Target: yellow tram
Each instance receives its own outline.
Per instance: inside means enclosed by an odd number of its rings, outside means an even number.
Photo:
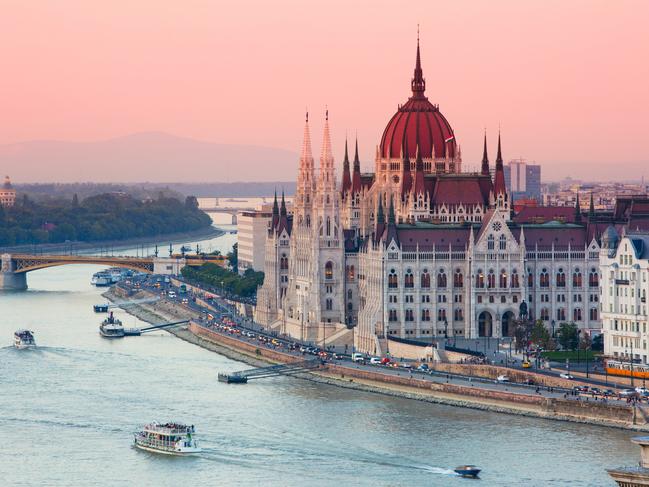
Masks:
[[[612,360],[606,360],[606,372],[610,375],[630,377],[647,379],[649,376],[649,365],[623,362]]]

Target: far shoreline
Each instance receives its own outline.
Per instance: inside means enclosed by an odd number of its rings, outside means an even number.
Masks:
[[[114,251],[127,249],[141,245],[144,246],[152,246],[163,241],[166,245],[184,243],[190,240],[202,240],[210,238],[214,238],[227,234],[226,230],[212,225],[208,227],[197,230],[185,232],[179,232],[118,240],[101,241],[91,242],[67,242],[47,244],[37,244],[33,245],[27,244],[4,247],[0,247],[0,254],[7,253],[20,253],[35,254],[56,253],[60,254],[77,253],[81,252],[83,253],[101,251]],[[160,253],[165,253],[165,248],[161,247],[159,249]]]

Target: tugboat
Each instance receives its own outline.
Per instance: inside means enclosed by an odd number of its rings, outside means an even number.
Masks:
[[[19,349],[31,348],[36,346],[34,336],[34,332],[26,329],[17,330],[14,334],[14,346]]]
[[[202,452],[193,436],[195,431],[194,425],[190,426],[178,423],[170,422],[163,424],[153,422],[144,426],[143,430],[134,434],[134,446],[147,451],[171,455],[188,455]]]
[[[106,338],[121,338],[125,336],[124,328],[122,322],[118,319],[114,317],[113,312],[110,312],[109,316],[102,322],[99,328],[100,335]]]
[[[462,465],[464,466],[459,466],[454,469],[455,473],[463,477],[472,478],[477,478],[481,470],[481,469],[473,465]]]

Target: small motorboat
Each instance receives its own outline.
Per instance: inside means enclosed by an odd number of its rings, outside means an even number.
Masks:
[[[19,349],[31,348],[36,346],[34,336],[34,332],[29,330],[23,329],[19,329],[14,334],[14,346]]]
[[[104,313],[108,312],[109,306],[108,304],[97,304],[93,306],[93,308],[95,313]]]
[[[473,465],[462,465],[464,466],[459,466],[454,469],[455,473],[463,477],[473,478],[477,478],[481,470],[481,469]]]

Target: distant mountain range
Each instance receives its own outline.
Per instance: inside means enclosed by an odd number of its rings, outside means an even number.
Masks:
[[[16,182],[80,182],[84,181],[105,182],[224,182],[251,181],[268,182],[281,180],[288,181],[295,179],[298,155],[293,152],[276,148],[246,145],[212,143],[156,132],[150,132],[91,142],[37,141],[0,145],[0,174],[9,174]]]

